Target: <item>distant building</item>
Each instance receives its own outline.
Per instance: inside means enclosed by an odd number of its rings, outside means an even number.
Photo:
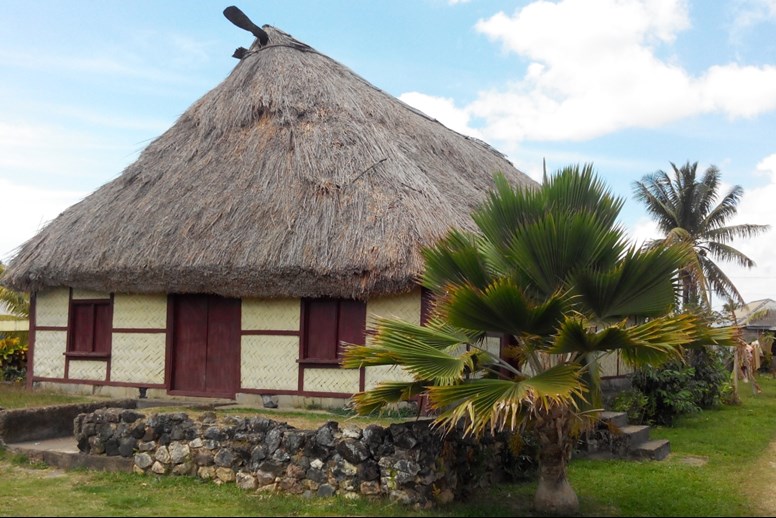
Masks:
[[[776,333],[776,301],[769,299],[762,299],[748,303],[736,312],[737,323],[742,326],[743,338],[748,342],[758,339],[766,332]]]

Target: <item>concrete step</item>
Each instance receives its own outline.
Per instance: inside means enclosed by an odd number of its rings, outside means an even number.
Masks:
[[[89,455],[79,452],[73,438],[56,438],[32,443],[7,444],[8,449],[11,453],[24,455],[31,461],[43,462],[50,466],[64,469],[83,468],[106,471],[120,471],[131,472],[134,464],[134,459],[114,456]]]
[[[601,412],[599,417],[604,424],[609,424],[613,425],[618,428],[621,428],[628,425],[628,420],[627,413],[623,412],[604,411]]]
[[[649,426],[641,425],[625,425],[618,430],[610,432],[610,449],[616,456],[623,457],[628,457],[634,447],[649,440]]]
[[[664,460],[670,452],[670,442],[665,439],[659,439],[644,442],[636,445],[630,450],[630,457],[638,459]]]
[[[620,433],[627,437],[627,441],[630,447],[631,447],[649,440],[650,427],[646,425],[627,425],[620,428]]]

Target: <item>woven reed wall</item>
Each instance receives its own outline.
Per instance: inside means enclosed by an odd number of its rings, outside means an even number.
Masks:
[[[419,288],[408,293],[392,296],[382,297],[367,301],[367,328],[373,327],[375,317],[396,318],[419,325],[421,316],[421,293]],[[377,367],[366,367],[365,372],[365,389],[368,390],[375,387],[380,381],[409,381],[414,378],[403,369],[393,366],[379,366]]]
[[[107,361],[85,360],[70,360],[68,368],[68,378],[82,380],[105,381],[107,377]]]
[[[114,298],[113,321],[113,328],[165,329],[167,325],[167,294],[116,294]]]
[[[243,330],[293,330],[298,331],[300,327],[300,299],[263,299],[247,298],[242,300],[242,321],[241,325]]]
[[[73,289],[72,296],[73,299],[110,299],[110,293],[76,289]]]
[[[67,340],[67,331],[36,331],[34,349],[34,354],[33,363],[35,377],[63,378],[65,373],[65,358],[64,354],[66,350]]]
[[[292,336],[246,335],[241,338],[241,387],[249,389],[284,390],[298,390],[298,367],[297,360],[299,352],[299,337]]]
[[[312,392],[349,393],[355,393],[359,391],[359,382],[360,374],[359,369],[323,368],[306,368],[304,371],[304,390]]]
[[[69,299],[69,288],[58,289],[43,291],[39,292],[36,297],[35,314],[35,322],[36,326],[49,326],[66,327],[68,323]]]
[[[166,337],[165,333],[113,333],[112,338],[111,367],[111,381],[131,383],[160,384],[164,383],[165,365]]]

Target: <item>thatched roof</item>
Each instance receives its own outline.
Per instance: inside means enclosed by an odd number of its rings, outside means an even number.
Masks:
[[[18,250],[8,269],[5,283],[17,289],[35,291],[47,287],[66,286],[112,292],[212,293],[227,296],[331,296],[360,298],[410,289],[422,269],[421,247],[433,243],[452,226],[471,227],[469,212],[493,185],[493,174],[500,171],[517,184],[534,185],[532,181],[489,145],[453,131],[375,87],[344,66],[271,26],[264,26],[270,41],[264,48],[256,43],[220,85],[193,104],[166,133],[151,143],[120,176],[64,212]]]

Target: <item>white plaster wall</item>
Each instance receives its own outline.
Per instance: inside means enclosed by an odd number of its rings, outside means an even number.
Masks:
[[[65,358],[64,354],[66,350],[67,340],[67,331],[36,331],[33,358],[33,363],[34,375],[39,377],[56,378],[63,378],[65,371]]]
[[[36,326],[67,327],[68,323],[69,299],[69,289],[65,288],[58,288],[60,289],[49,290],[38,292],[36,296],[35,319]]]
[[[158,329],[165,329],[167,324],[167,294],[116,294],[114,298],[113,321],[113,328]]]
[[[166,333],[113,333],[112,338],[111,365],[111,381],[131,383],[164,384],[166,342]]]
[[[244,335],[241,339],[241,388],[275,390],[298,390],[298,367],[299,338],[295,336]]]
[[[287,330],[298,331],[300,327],[301,300],[297,299],[263,299],[247,298],[242,300],[241,319],[242,330]]]

